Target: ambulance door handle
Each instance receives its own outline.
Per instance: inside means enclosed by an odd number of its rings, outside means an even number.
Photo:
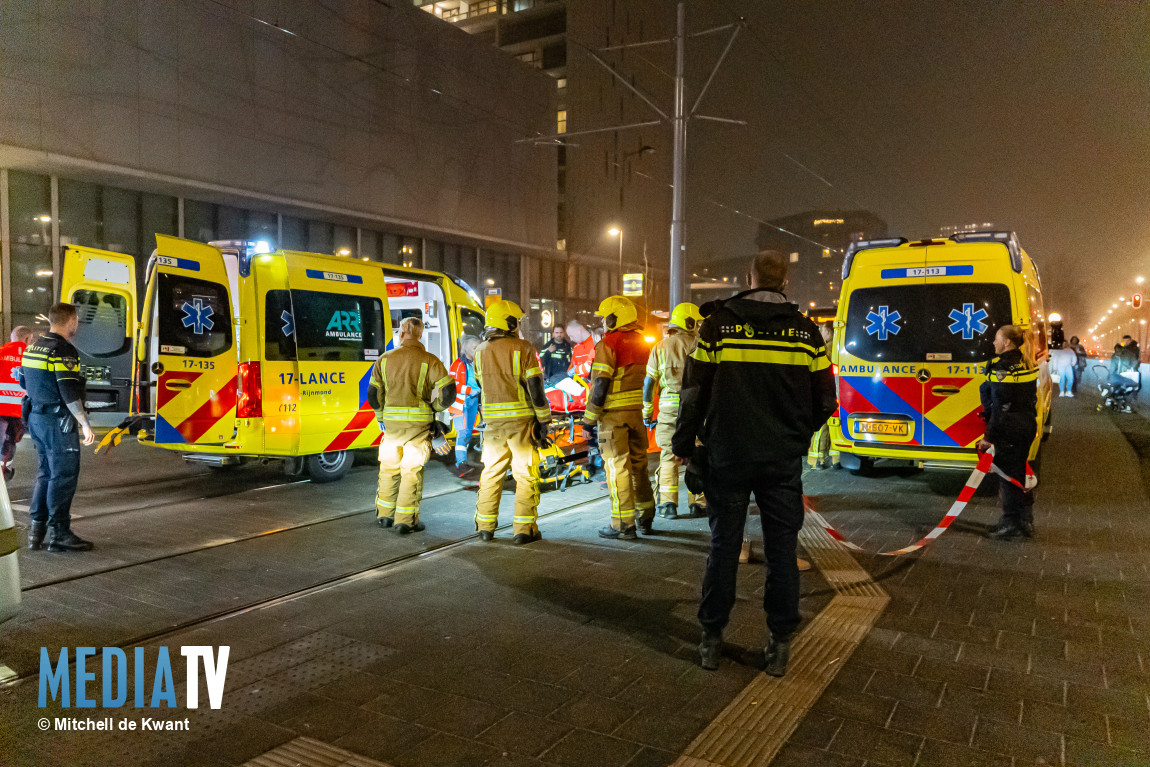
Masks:
[[[165,387],[169,389],[179,389],[181,390],[190,388],[191,382],[185,379],[170,379],[165,381]]]
[[[932,393],[938,396],[950,396],[959,393],[960,389],[958,387],[948,386],[937,386],[932,389]]]

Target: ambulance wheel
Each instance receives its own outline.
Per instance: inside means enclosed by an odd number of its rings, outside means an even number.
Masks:
[[[307,469],[312,481],[318,483],[328,483],[342,479],[350,470],[354,462],[353,455],[348,451],[337,451],[308,456],[306,460]]]

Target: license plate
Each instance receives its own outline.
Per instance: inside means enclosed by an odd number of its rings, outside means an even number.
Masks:
[[[855,432],[859,434],[873,434],[899,436],[907,436],[909,433],[909,423],[900,421],[855,421]]]

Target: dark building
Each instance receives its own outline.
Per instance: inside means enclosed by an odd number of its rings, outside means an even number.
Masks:
[[[761,226],[755,241],[759,249],[778,250],[790,254],[791,265],[789,275],[788,297],[804,309],[811,307],[828,308],[836,305],[840,291],[843,256],[851,242],[885,237],[888,231],[886,223],[874,214],[866,210],[838,211],[815,210],[772,220]]]

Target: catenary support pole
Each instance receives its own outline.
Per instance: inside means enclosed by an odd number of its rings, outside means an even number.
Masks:
[[[673,123],[673,188],[671,233],[669,310],[673,310],[676,305],[684,299],[685,248],[684,241],[685,165],[686,155],[686,124],[684,67],[686,32],[685,27],[686,4],[680,0],[677,7],[677,28],[675,40],[676,51]]]

